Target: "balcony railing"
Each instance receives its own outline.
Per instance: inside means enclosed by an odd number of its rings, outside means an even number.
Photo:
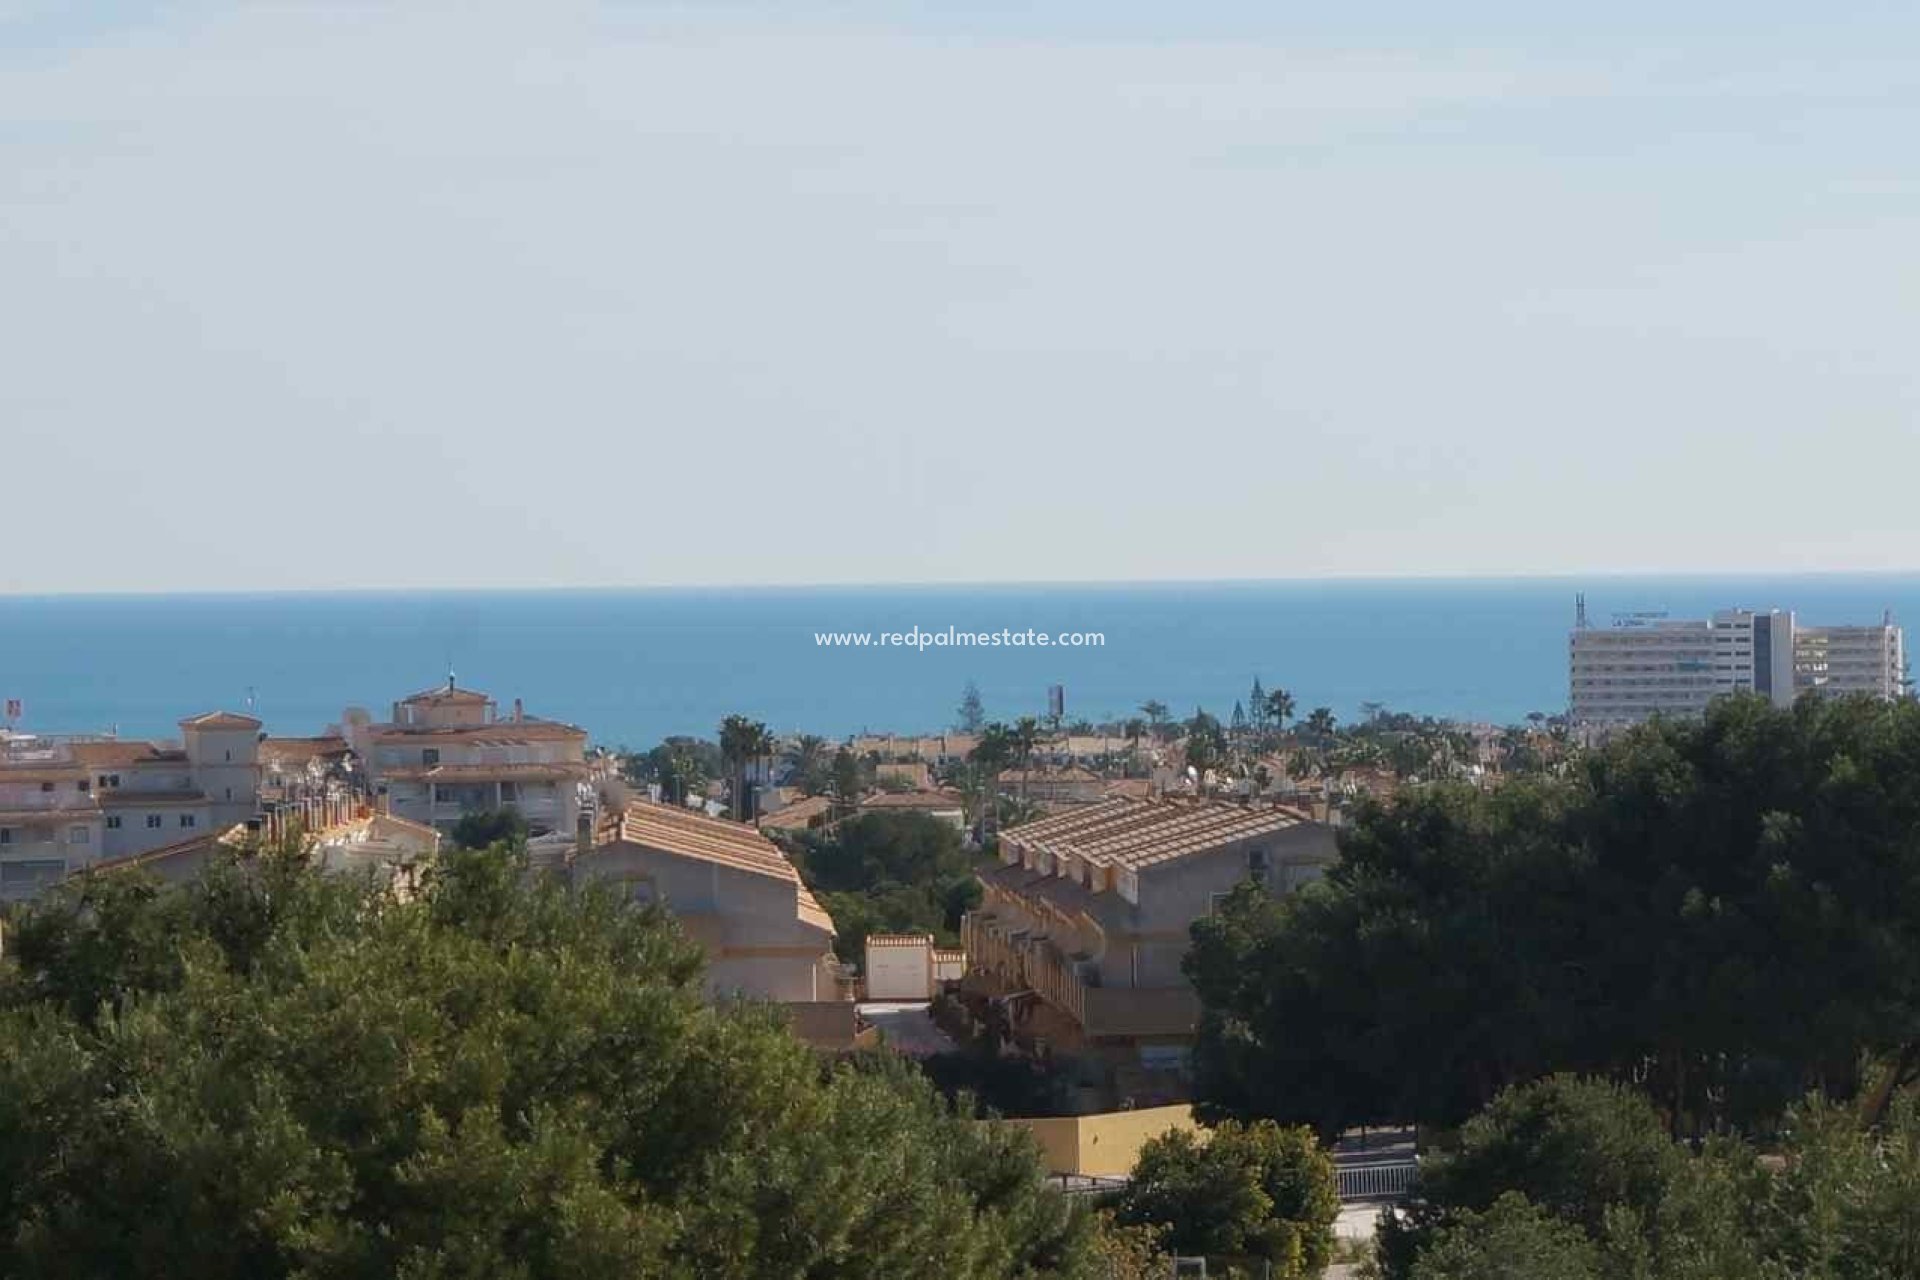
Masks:
[[[1015,987],[1033,990],[1085,1027],[1087,985],[1073,969],[1072,964],[1044,934],[1038,934],[988,913],[969,913],[963,920],[963,942],[971,966],[993,974]]]

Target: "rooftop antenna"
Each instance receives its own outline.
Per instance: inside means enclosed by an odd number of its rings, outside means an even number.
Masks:
[[[254,710],[256,705],[255,686],[249,685],[246,690],[245,699],[245,707],[250,715]]]
[[[1578,592],[1576,596],[1576,627],[1582,629],[1588,628],[1588,618],[1584,592]]]
[[[448,665],[447,686],[448,691],[451,692],[455,689],[455,673],[451,656],[450,654],[447,660]]]

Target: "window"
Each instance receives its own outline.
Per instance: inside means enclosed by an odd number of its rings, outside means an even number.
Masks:
[[[46,793],[52,792],[55,788],[55,784],[51,781],[43,781],[40,785],[41,792]]]
[[[440,751],[435,748],[427,748],[422,750],[422,764],[428,766],[438,765],[440,761]]]
[[[1218,915],[1221,906],[1231,895],[1231,891],[1224,892],[1213,892],[1209,894],[1208,916]]]
[[[224,752],[225,761],[230,763],[232,760],[232,753],[230,748]]]
[[[90,843],[90,832],[88,827],[81,825],[70,826],[68,837],[68,843],[82,845]]]
[[[91,792],[91,783],[89,779],[82,778],[76,782],[76,787],[79,792],[85,794]]]
[[[1255,848],[1248,851],[1248,864],[1249,878],[1259,884],[1266,885],[1270,882],[1270,867],[1268,851],[1263,848]]]
[[[122,815],[108,815],[105,820],[105,827],[109,830],[118,830],[122,828]]]
[[[178,825],[183,828],[190,828],[196,826],[196,816],[192,814],[181,814],[178,821]]]
[[[0,845],[8,845],[13,843],[13,829],[9,828],[0,828]]]
[[[225,799],[231,801],[233,797],[231,786],[225,789]]]
[[[516,783],[509,781],[502,781],[499,785],[501,803],[510,804],[515,802],[519,799]]]
[[[161,827],[163,822],[162,815],[158,814],[148,814],[146,817],[146,827],[149,829],[157,829]]]

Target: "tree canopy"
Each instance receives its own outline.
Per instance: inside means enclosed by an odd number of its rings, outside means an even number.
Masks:
[[[1920,704],[1806,700],[1789,712],[1755,699],[1727,699],[1697,722],[1649,724],[1588,755],[1569,777],[1516,780],[1491,791],[1442,784],[1416,789],[1388,807],[1362,805],[1342,835],[1342,858],[1324,880],[1280,902],[1248,888],[1196,927],[1187,968],[1206,1006],[1195,1060],[1202,1103],[1214,1115],[1267,1116],[1333,1131],[1355,1123],[1408,1120],[1455,1126],[1506,1087],[1566,1069],[1632,1081],[1648,1090],[1677,1131],[1768,1127],[1808,1088],[1851,1097],[1863,1055],[1912,1062],[1920,1031]]]
[[[1129,1185],[1119,1196],[1115,1217],[1123,1224],[1155,1228],[1162,1247],[1173,1254],[1225,1256],[1256,1259],[1273,1264],[1270,1274],[1279,1279],[1319,1275],[1333,1255],[1332,1227],[1340,1206],[1335,1168],[1310,1129],[1281,1127],[1267,1120],[1244,1125],[1228,1120],[1203,1136],[1177,1129],[1144,1143]]]
[[[1607,1082],[1560,1077],[1505,1091],[1422,1169],[1415,1202],[1404,1216],[1383,1219],[1378,1261],[1387,1280],[1478,1280],[1482,1277],[1566,1280],[1891,1280],[1920,1274],[1920,1212],[1915,1207],[1920,1175],[1920,1114],[1911,1098],[1901,1098],[1881,1130],[1862,1129],[1853,1116],[1815,1097],[1789,1108],[1780,1151],[1769,1161],[1739,1138],[1713,1138],[1697,1152],[1669,1138],[1653,1108],[1638,1093]]]
[[[835,948],[844,960],[859,961],[869,932],[929,932],[948,945],[956,939],[961,916],[979,902],[980,890],[958,832],[949,824],[924,813],[879,811],[860,814],[823,833],[806,833],[796,838],[800,871],[834,919],[837,930]]]
[[[881,1058],[827,1065],[791,1037],[771,1010],[707,1007],[698,996],[699,953],[666,918],[599,894],[525,882],[525,864],[501,850],[451,855],[410,901],[312,871],[284,852],[222,865],[176,890],[130,874],[98,875],[61,889],[17,919],[0,982],[0,1272],[9,1276],[384,1277],[1089,1276],[1092,1224],[1048,1188],[1026,1135],[956,1116],[908,1066]]]

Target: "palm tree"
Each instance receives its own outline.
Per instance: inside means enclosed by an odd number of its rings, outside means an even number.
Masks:
[[[1040,725],[1033,716],[1023,716],[1018,719],[1012,729],[1010,741],[1019,759],[1021,770],[1021,800],[1024,806],[1028,798],[1028,782],[1032,766],[1032,757],[1042,737]]]
[[[1267,694],[1267,709],[1276,729],[1284,730],[1286,721],[1292,716],[1295,709],[1295,699],[1291,693],[1283,689],[1276,689]]]
[[[826,740],[816,735],[803,734],[796,741],[794,753],[794,772],[803,793],[809,796],[823,794],[829,785],[830,763]]]
[[[1314,709],[1305,719],[1304,726],[1308,734],[1324,749],[1335,737],[1337,724],[1335,716],[1330,708],[1323,706]]]
[[[981,839],[985,840],[990,819],[998,804],[997,778],[1013,759],[1016,753],[1013,732],[1004,723],[992,722],[984,727],[974,748],[968,757],[971,768],[979,775],[985,797],[980,820]]]
[[[719,730],[719,744],[723,760],[730,766],[730,807],[733,817],[739,821],[746,821],[745,803],[749,762],[764,756],[771,747],[772,739],[764,723],[752,720],[746,716],[735,714],[724,717]]]

